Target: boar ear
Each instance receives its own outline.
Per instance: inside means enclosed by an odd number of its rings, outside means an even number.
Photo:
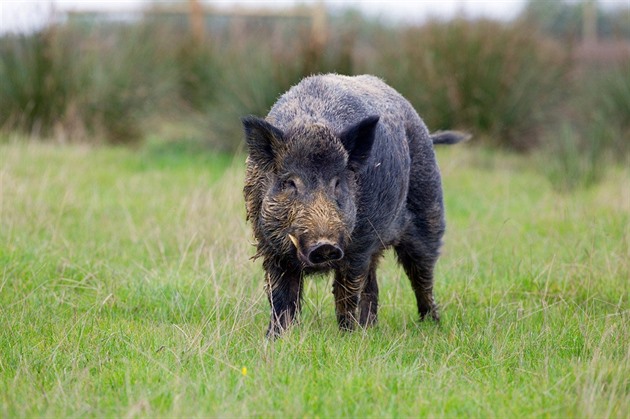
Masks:
[[[352,169],[358,169],[365,161],[369,156],[371,151],[375,136],[376,127],[380,117],[378,116],[370,116],[348,128],[340,135],[340,139],[349,155],[348,166]]]
[[[278,148],[282,142],[284,136],[283,132],[263,119],[253,116],[248,116],[241,119],[244,128],[246,141],[252,161],[264,168],[270,168],[274,161],[274,158]]]

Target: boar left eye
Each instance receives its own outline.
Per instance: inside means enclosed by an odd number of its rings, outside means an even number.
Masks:
[[[297,190],[297,185],[294,179],[287,179],[283,184],[283,189],[289,192],[296,192]]]

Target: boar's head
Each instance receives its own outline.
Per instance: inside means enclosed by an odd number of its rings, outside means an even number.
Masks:
[[[370,116],[338,133],[334,132],[326,125],[318,123],[296,124],[284,132],[263,119],[252,117],[243,118],[243,122],[249,153],[249,164],[255,167],[261,184],[257,185],[259,202],[255,205],[259,208],[252,221],[257,238],[274,253],[297,258],[302,267],[325,270],[344,257],[344,252],[356,222],[357,173],[361,171],[371,151],[379,116]]]

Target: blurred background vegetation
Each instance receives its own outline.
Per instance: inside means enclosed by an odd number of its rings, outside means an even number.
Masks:
[[[73,14],[33,34],[4,34],[0,39],[0,129],[5,133],[19,132],[49,141],[124,144],[134,145],[151,137],[227,152],[242,152],[240,117],[249,113],[264,116],[281,94],[304,77],[314,73],[373,74],[381,77],[410,100],[432,130],[456,128],[474,133],[476,146],[541,155],[541,167],[557,189],[569,189],[598,182],[607,164],[630,164],[630,7],[603,11],[595,1],[574,2],[530,0],[517,18],[508,22],[487,20],[434,20],[419,24],[392,23],[368,17],[355,10],[331,12],[319,4],[276,11],[202,9],[199,2],[159,3],[135,18],[117,19],[111,15],[91,13]]]

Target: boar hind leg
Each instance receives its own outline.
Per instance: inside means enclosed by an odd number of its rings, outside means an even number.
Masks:
[[[377,262],[378,256],[375,256],[372,261],[368,275],[366,279],[365,284],[361,293],[359,303],[359,324],[363,327],[368,327],[373,325],[377,322],[378,300],[378,287],[376,275]]]
[[[421,319],[425,319],[427,316],[439,322],[439,313],[433,295],[433,272],[434,266],[437,260],[437,251],[435,256],[427,254],[419,243],[413,242],[403,242],[395,248],[398,258],[411,282],[412,288],[416,296],[418,311]]]
[[[287,271],[279,272],[273,270],[267,273],[267,291],[268,297],[271,307],[271,317],[269,327],[267,331],[267,337],[274,338],[280,336],[294,321],[300,310],[302,293],[302,279],[300,273]]]

